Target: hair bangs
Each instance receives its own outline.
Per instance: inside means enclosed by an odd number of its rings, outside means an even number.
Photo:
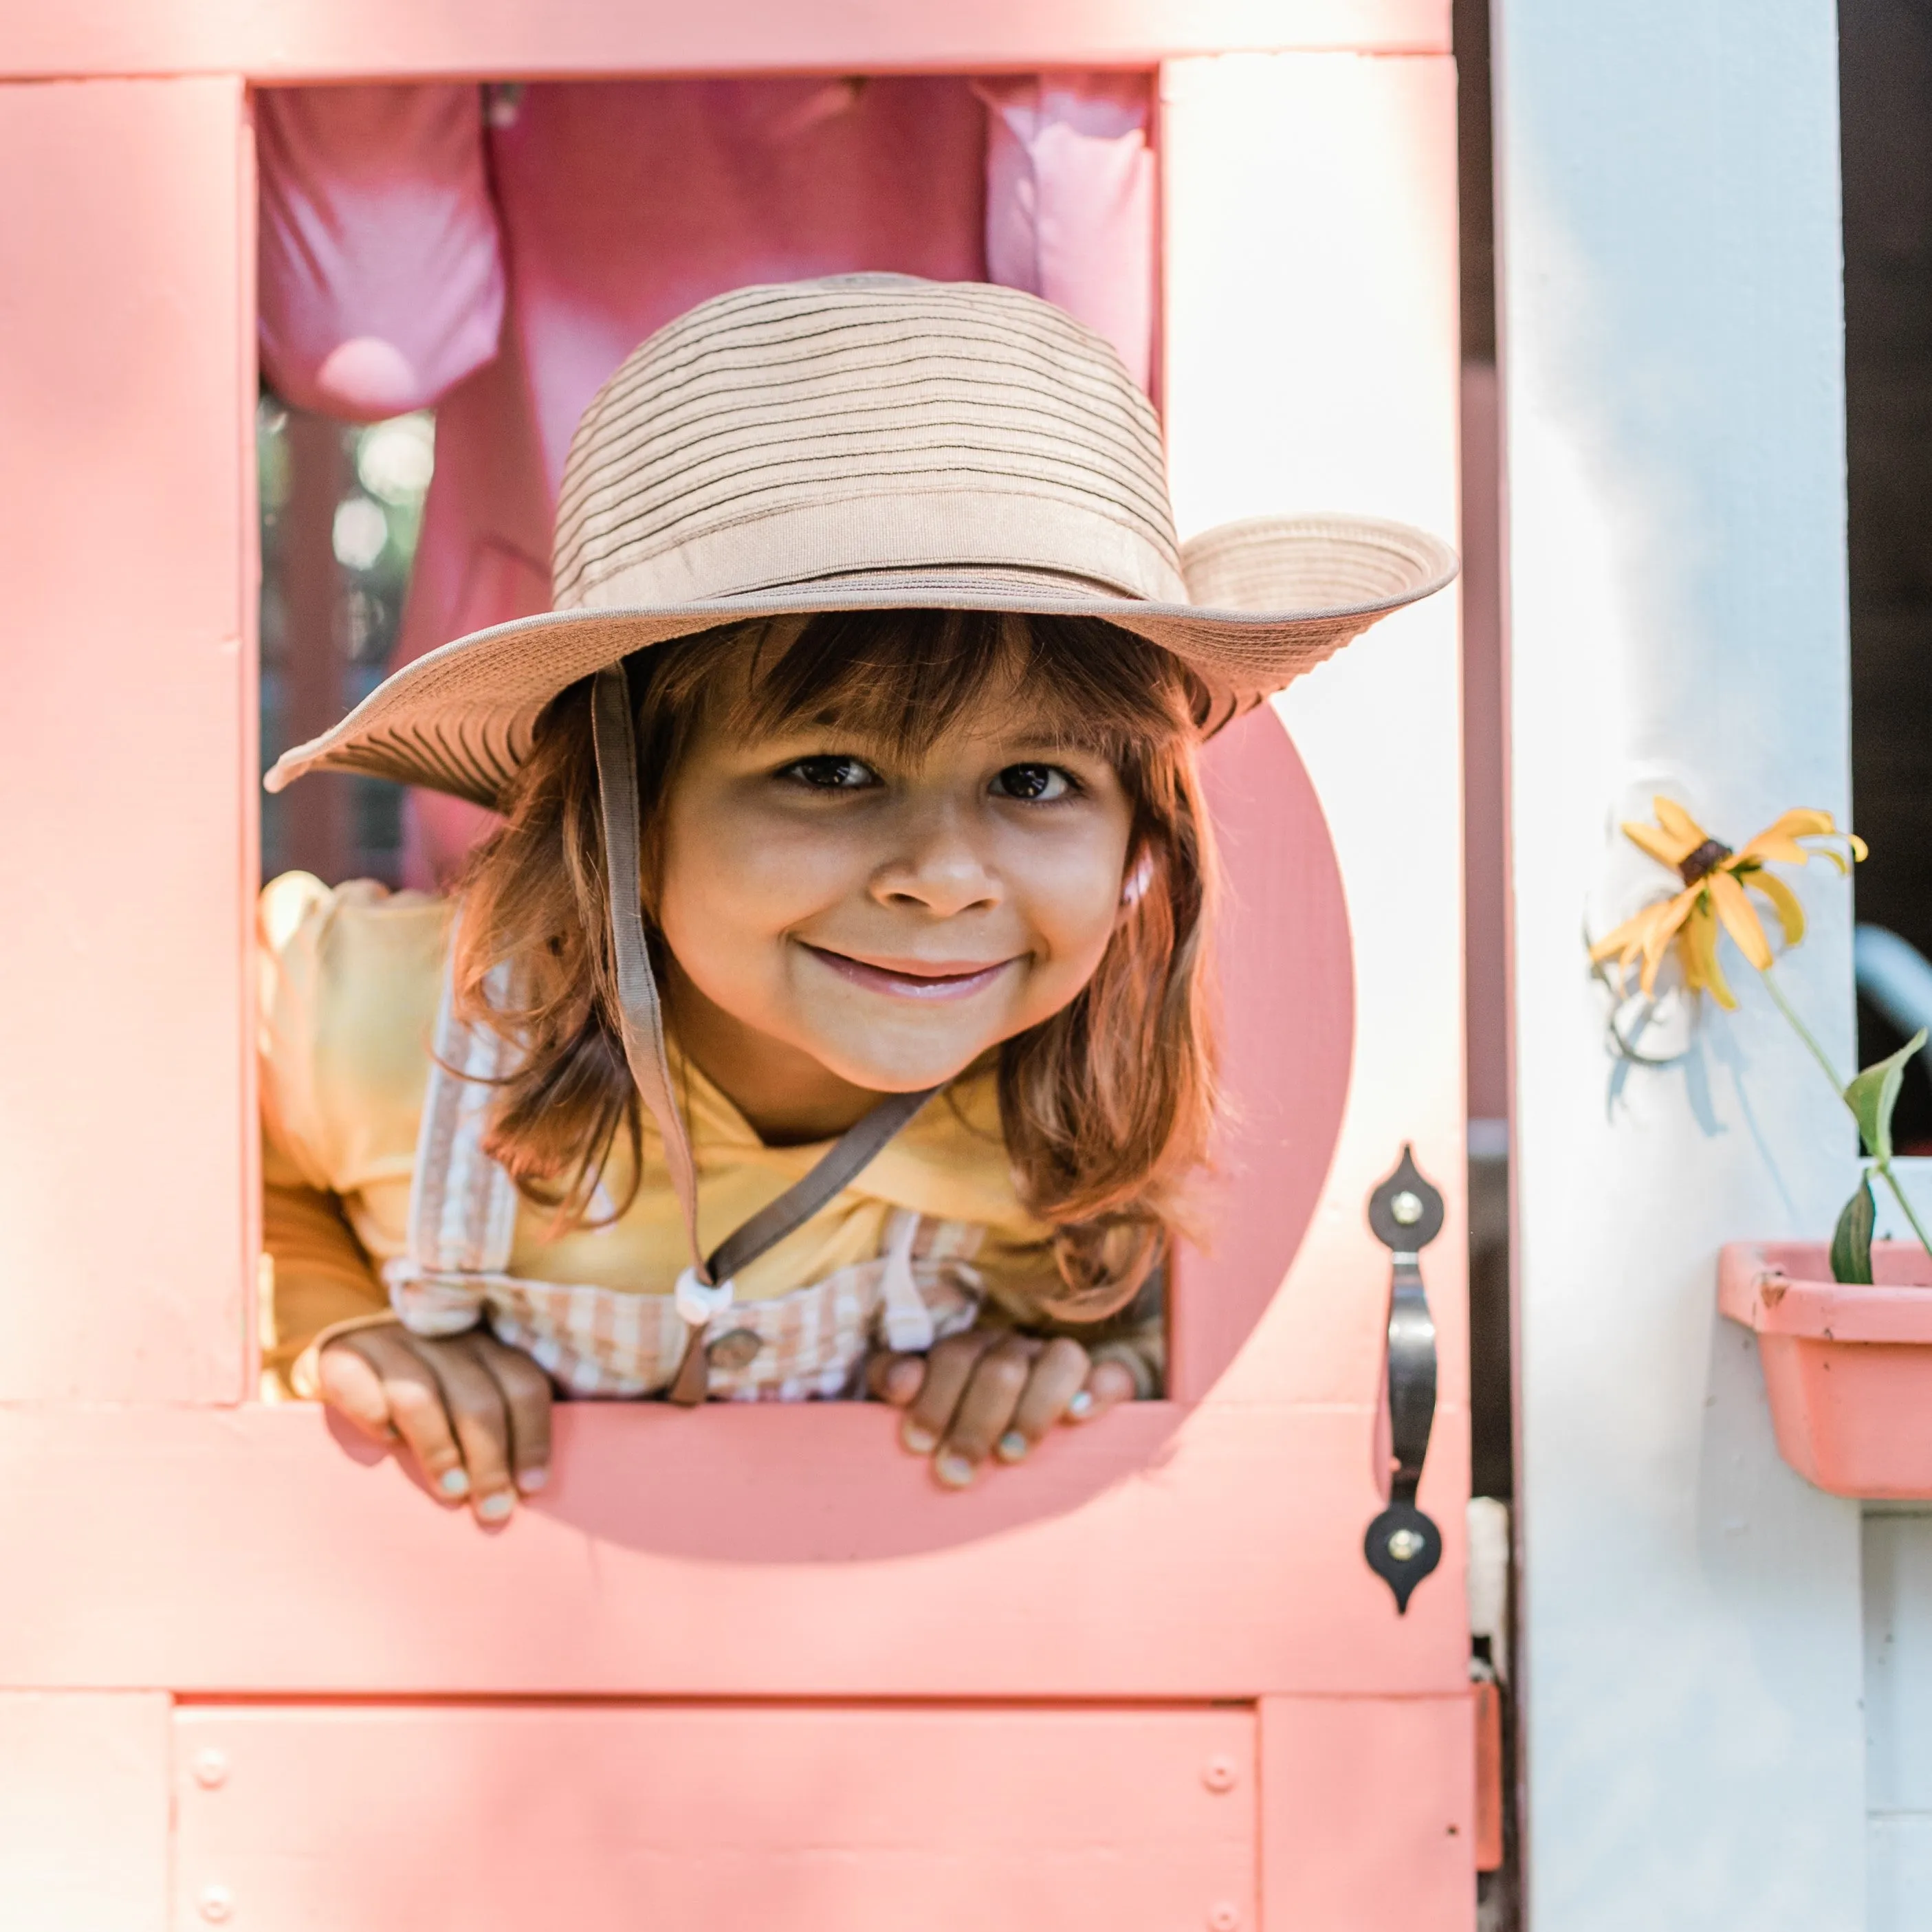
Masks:
[[[719,724],[754,735],[776,735],[812,724],[843,728],[900,757],[916,761],[962,718],[1023,708],[1028,728],[1046,743],[1115,760],[1198,730],[1212,704],[1204,686],[1172,654],[1098,619],[970,610],[822,613],[798,624],[771,623],[741,633],[740,656],[731,673],[707,687]]]

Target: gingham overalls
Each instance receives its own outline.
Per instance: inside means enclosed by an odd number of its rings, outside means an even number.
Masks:
[[[676,1376],[692,1334],[673,1295],[525,1280],[507,1271],[519,1199],[512,1179],[482,1146],[493,1086],[514,1062],[514,1048],[491,1030],[468,1028],[454,1013],[452,972],[446,969],[411,1190],[406,1254],[383,1268],[394,1312],[413,1333],[430,1336],[460,1334],[484,1320],[503,1342],[525,1350],[573,1395],[635,1397],[666,1390]],[[853,1394],[864,1357],[875,1346],[915,1352],[971,1325],[982,1299],[982,1280],[969,1263],[983,1231],[900,1209],[887,1218],[880,1254],[776,1298],[732,1303],[704,1328],[712,1399],[793,1400]]]

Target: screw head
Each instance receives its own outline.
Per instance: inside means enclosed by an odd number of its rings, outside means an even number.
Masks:
[[[1405,1526],[1396,1528],[1388,1537],[1387,1547],[1391,1557],[1399,1562],[1408,1562],[1420,1554],[1424,1546],[1424,1538],[1417,1531]]]
[[[1217,1793],[1224,1793],[1232,1790],[1238,1781],[1238,1768],[1232,1758],[1222,1754],[1217,1754],[1207,1760],[1202,1770],[1202,1780],[1207,1789]]]
[[[210,1922],[219,1923],[226,1922],[232,1915],[233,1903],[232,1894],[227,1888],[218,1884],[211,1884],[202,1889],[198,1900],[198,1908],[202,1917]]]
[[[1396,1193],[1390,1202],[1390,1214],[1398,1225],[1406,1227],[1415,1225],[1422,1219],[1424,1210],[1421,1198],[1412,1191],[1405,1190]]]
[[[1222,1901],[1212,1906],[1207,1916],[1207,1923],[1210,1932],[1237,1932],[1241,1922],[1241,1916],[1238,1907],[1231,1901]]]
[[[191,1772],[196,1782],[204,1789],[217,1790],[226,1782],[229,1770],[229,1761],[224,1751],[212,1747],[198,1750],[191,1761]]]

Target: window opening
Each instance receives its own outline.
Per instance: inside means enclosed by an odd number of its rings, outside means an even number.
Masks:
[[[435,454],[434,415],[424,410],[364,425],[349,424],[291,408],[265,391],[256,412],[262,560],[260,738],[264,771],[286,749],[328,728],[380,682],[391,657],[413,565]],[[313,872],[330,885],[361,877],[397,886],[404,871],[403,788],[382,778],[322,774],[262,802],[262,870],[265,880],[295,868]]]

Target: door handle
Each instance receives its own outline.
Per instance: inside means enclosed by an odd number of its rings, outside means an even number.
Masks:
[[[1436,1331],[1419,1264],[1420,1250],[1439,1234],[1445,1216],[1443,1197],[1414,1165],[1412,1148],[1405,1143],[1399,1165],[1369,1197],[1368,1217],[1372,1232],[1392,1252],[1392,1284],[1387,1332],[1386,1367],[1392,1467],[1390,1504],[1369,1524],[1364,1541],[1365,1560],[1392,1589],[1399,1614],[1405,1614],[1413,1590],[1439,1564],[1442,1546],[1439,1528],[1414,1502],[1430,1438],[1436,1400],[1437,1359]]]

